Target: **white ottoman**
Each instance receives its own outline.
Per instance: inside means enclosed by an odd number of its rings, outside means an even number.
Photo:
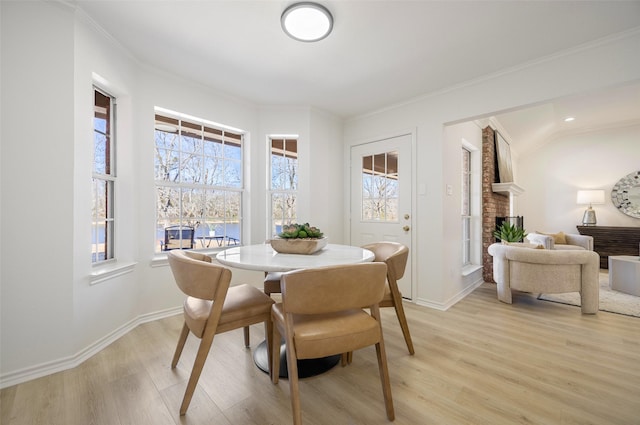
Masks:
[[[640,296],[640,257],[636,256],[608,256],[609,276],[609,285],[611,289],[637,296]]]

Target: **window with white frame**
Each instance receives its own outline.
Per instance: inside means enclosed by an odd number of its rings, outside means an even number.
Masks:
[[[156,252],[180,249],[213,248],[240,244],[242,240],[243,151],[244,133],[210,121],[157,109],[155,117],[155,159],[154,163],[156,188]]]
[[[297,138],[291,137],[275,138],[277,137],[270,137],[270,186],[269,190],[270,196],[270,207],[271,213],[270,234],[274,236],[281,232],[283,225],[288,224],[295,223],[297,218],[296,206],[298,185],[298,142]]]
[[[472,241],[471,229],[471,155],[470,151],[463,147],[462,150],[462,171],[461,206],[462,228],[462,266],[471,265],[471,239]]]
[[[115,255],[114,244],[114,228],[115,224],[114,215],[114,189],[116,180],[115,153],[115,99],[108,94],[94,87],[93,140],[92,189],[92,238],[91,245],[92,263],[97,264],[113,259]]]
[[[366,221],[389,222],[398,222],[398,216],[399,188],[398,173],[398,151],[389,151],[366,156],[362,157],[362,220]]]

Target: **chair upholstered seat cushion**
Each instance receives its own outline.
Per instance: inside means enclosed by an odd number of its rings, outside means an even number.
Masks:
[[[281,293],[281,282],[282,272],[270,272],[265,276],[264,283],[264,290],[265,294],[277,293]]]
[[[375,344],[381,338],[379,325],[376,320],[361,309],[313,315],[301,315],[293,314],[295,332],[294,337],[297,359],[318,358],[338,354],[348,351],[352,351]],[[274,304],[272,312],[276,317],[283,320],[282,303]]]
[[[271,307],[271,303],[265,303],[265,297],[268,298],[265,294],[255,287],[245,284],[241,285],[229,287],[224,303],[222,315],[217,327],[221,327],[225,324],[244,319],[248,316],[254,316],[262,314],[268,314]],[[184,307],[185,319],[190,329],[197,337],[201,338],[204,332],[204,328],[212,305],[212,301],[200,299],[188,296],[184,303]]]

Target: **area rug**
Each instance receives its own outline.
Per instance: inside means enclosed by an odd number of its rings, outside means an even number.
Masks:
[[[599,276],[600,289],[599,310],[614,313],[630,316],[640,317],[640,297],[635,296],[609,289],[608,273],[602,271]],[[570,293],[554,294],[540,294],[537,298],[541,300],[554,302],[576,306],[580,306],[580,295],[575,291]]]

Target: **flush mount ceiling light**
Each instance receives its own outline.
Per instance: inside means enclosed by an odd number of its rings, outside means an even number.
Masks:
[[[306,42],[312,42],[322,40],[330,34],[333,26],[333,18],[328,9],[319,4],[311,2],[299,2],[291,5],[285,9],[281,17],[281,24],[283,29],[287,35],[296,40]]]

